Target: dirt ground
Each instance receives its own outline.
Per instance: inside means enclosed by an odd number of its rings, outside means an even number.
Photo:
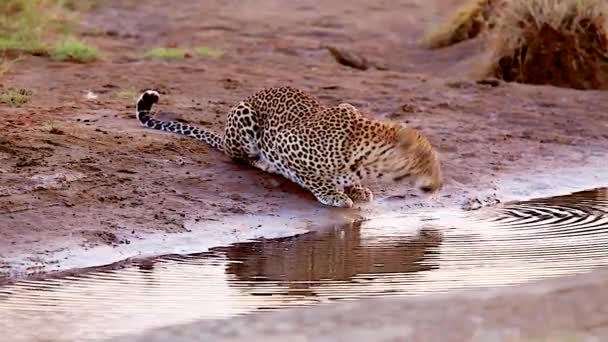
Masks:
[[[186,0],[175,2],[151,0],[144,6],[111,0],[82,19],[83,39],[103,50],[104,60],[86,65],[55,62],[38,56],[23,59],[0,82],[0,87],[25,87],[35,92],[32,101],[20,108],[1,106],[0,165],[0,276],[41,272],[67,267],[71,250],[105,246],[116,248],[160,234],[189,233],[186,222],[202,222],[218,229],[236,229],[218,225],[226,220],[261,215],[281,218],[286,215],[316,222],[368,212],[373,206],[396,210],[419,206],[462,206],[476,200],[491,203],[502,200],[495,182],[509,174],[557,170],[568,165],[584,167],[589,161],[608,156],[608,104],[606,92],[476,81],[471,76],[485,51],[479,41],[465,42],[443,50],[426,51],[415,44],[425,30],[446,17],[461,1],[422,0],[329,2],[325,1],[208,1]],[[431,198],[421,197],[404,184],[372,184],[378,201],[348,211],[323,207],[308,193],[278,177],[237,165],[221,154],[196,141],[140,127],[134,116],[133,95],[145,88],[157,88],[164,94],[158,107],[164,117],[178,118],[221,132],[225,114],[231,105],[265,86],[291,85],[306,90],[330,105],[347,101],[374,116],[401,121],[421,130],[441,152],[446,183],[441,193]],[[221,58],[194,57],[168,61],[149,60],[142,57],[147,49],[160,46],[211,47],[226,51]],[[361,55],[381,67],[359,70],[337,63],[325,46],[334,46]],[[491,195],[480,199],[480,193]]]

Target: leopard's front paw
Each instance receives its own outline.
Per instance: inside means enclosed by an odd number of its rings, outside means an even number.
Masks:
[[[373,200],[373,194],[371,190],[365,187],[358,185],[351,187],[347,189],[347,193],[350,198],[355,201],[360,201],[369,202]]]
[[[346,208],[352,208],[353,204],[353,200],[343,193],[336,192],[334,193],[325,193],[316,195],[317,200],[323,204],[335,207]]]

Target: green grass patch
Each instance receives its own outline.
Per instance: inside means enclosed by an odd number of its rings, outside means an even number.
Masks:
[[[9,88],[4,90],[0,90],[0,103],[12,106],[19,106],[29,102],[33,93],[32,91],[27,89],[21,88]]]
[[[0,52],[9,53],[14,54],[25,53],[33,55],[47,55],[48,53],[47,47],[43,44],[37,39],[24,39],[12,36],[8,36],[4,37],[0,37]]]
[[[41,39],[44,32],[51,24],[51,20],[47,15],[43,15],[40,11],[50,10],[46,1],[10,0],[5,0],[0,3],[0,52],[7,53],[25,53],[40,54],[45,52]],[[44,9],[42,3],[44,1]]]
[[[73,44],[74,40],[66,40],[55,47],[50,43],[53,37],[63,37],[74,29],[77,23],[77,16],[75,11],[86,10],[92,7],[99,0],[0,0],[0,56],[9,56],[29,54],[34,55],[54,55],[59,56],[62,51],[66,52],[77,51],[74,55],[76,60],[91,61],[92,49],[83,49],[82,44]],[[70,60],[71,53],[66,55]]]
[[[73,37],[69,37],[64,40],[55,46],[51,54],[55,60],[64,61],[68,61],[80,63],[87,63],[95,61],[99,58],[99,53],[96,49]]]
[[[193,49],[177,48],[153,48],[145,52],[145,57],[151,59],[177,59],[188,58],[194,56],[214,58],[218,58],[224,55],[224,51],[219,49],[212,48],[206,47],[198,47]]]
[[[206,47],[199,47],[194,49],[194,53],[198,56],[216,58],[222,57],[224,55],[224,51],[219,49],[212,48]]]
[[[189,55],[189,51],[184,49],[178,48],[155,48],[148,50],[145,54],[145,58],[158,59],[178,59],[185,58]]]

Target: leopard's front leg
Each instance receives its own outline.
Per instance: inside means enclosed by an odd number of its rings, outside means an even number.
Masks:
[[[281,168],[282,172],[278,172],[288,179],[309,190],[316,197],[317,201],[325,205],[334,207],[349,208],[353,207],[353,200],[336,186],[336,185],[333,181],[316,176],[307,175],[288,168]]]
[[[323,177],[311,166],[304,166],[291,158],[286,154],[278,155],[277,165],[279,173],[288,179],[311,191],[318,201],[323,204],[334,207],[349,208],[353,207],[353,200],[341,190],[333,179]],[[305,146],[309,143],[298,134],[287,130],[279,133],[276,139],[275,146],[287,146],[296,144],[300,146]]]
[[[352,208],[353,204],[353,200],[346,194],[338,189],[336,185],[330,181],[320,180],[312,181],[310,186],[308,186],[310,190],[320,203],[331,206],[335,207],[348,208]]]

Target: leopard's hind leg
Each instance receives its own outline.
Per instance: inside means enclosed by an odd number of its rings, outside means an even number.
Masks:
[[[273,166],[263,158],[260,151],[259,142],[261,138],[261,127],[257,112],[249,105],[245,102],[241,102],[233,107],[229,113],[227,119],[224,138],[224,151],[228,156],[242,161],[252,166],[269,173],[275,173]]]

